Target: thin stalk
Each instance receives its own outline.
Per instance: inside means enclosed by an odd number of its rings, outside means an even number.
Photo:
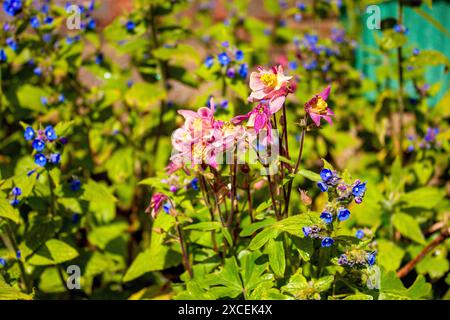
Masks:
[[[182,231],[178,220],[175,214],[176,224],[176,226],[180,243],[180,246],[182,251],[183,263],[185,268],[188,272],[189,275],[192,280],[193,276],[193,272],[189,261],[188,253],[187,255],[187,250],[185,247],[184,243],[184,239]]]
[[[398,127],[399,133],[397,136],[398,140],[397,141],[397,153],[400,158],[400,161],[403,162],[403,158],[402,145],[404,133],[403,125],[404,111],[404,103],[403,98],[404,84],[403,69],[402,65],[403,61],[402,52],[402,48],[401,46],[397,49],[398,79],[399,83],[398,86],[398,108],[399,106],[398,113],[399,111],[398,120]],[[403,19],[403,5],[402,0],[398,0],[398,24],[402,25]]]
[[[22,281],[25,286],[26,293],[30,293],[32,292],[30,280],[26,272],[23,262],[19,259],[18,258],[18,262],[21,275]],[[6,222],[5,224],[6,228],[7,234],[10,243],[13,248],[15,254],[18,254],[17,253],[19,249],[13,233],[9,223],[5,218]]]
[[[253,215],[252,204],[252,200],[250,186],[250,174],[248,173],[247,172],[246,190],[247,194],[247,198],[249,214],[252,223],[256,222],[255,221],[255,219]]]
[[[56,214],[55,209],[55,197],[53,187],[51,181],[50,171],[47,170],[48,186],[49,186],[50,196],[50,212],[53,217]]]
[[[205,179],[201,174],[200,176],[200,186],[203,198],[207,206],[210,213],[211,221],[215,221],[214,214],[208,195],[207,190]],[[217,241],[216,240],[215,234],[215,230],[211,230],[211,238],[213,246],[214,252],[218,253]]]
[[[236,212],[235,202],[237,187],[237,157],[236,150],[234,151],[233,160],[233,164],[230,165],[230,169],[231,189],[231,206],[230,215],[228,216],[227,227],[230,227],[233,220],[233,218]]]

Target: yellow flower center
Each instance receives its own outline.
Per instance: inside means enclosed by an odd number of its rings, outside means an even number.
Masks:
[[[261,80],[265,86],[273,88],[276,87],[277,83],[277,75],[272,73],[266,73],[262,75],[261,76]]]
[[[203,123],[202,119],[198,118],[197,118],[193,121],[192,125],[195,131],[199,131],[202,130],[203,124]]]
[[[327,106],[327,102],[321,98],[323,97],[317,96],[315,105],[312,106],[311,109],[314,113],[321,114],[326,114],[328,105]]]

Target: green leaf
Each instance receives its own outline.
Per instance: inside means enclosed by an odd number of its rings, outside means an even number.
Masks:
[[[388,271],[392,270],[394,271],[399,268],[404,255],[404,251],[392,242],[384,239],[379,239],[378,244],[377,263],[382,266]]]
[[[179,265],[181,262],[181,254],[158,242],[152,244],[150,248],[140,253],[135,259],[126,273],[123,279],[123,282],[127,282],[135,279],[143,275],[148,272],[152,271],[156,271],[163,270],[167,268]]]
[[[268,227],[270,228],[266,229],[265,229],[256,235],[252,240],[249,245],[249,249],[252,250],[256,250],[260,248],[264,245],[271,239],[273,239],[277,237],[280,232],[278,229]]]
[[[269,239],[266,249],[269,257],[269,264],[271,268],[277,276],[281,278],[284,277],[285,270],[286,266],[286,260],[284,247],[283,242],[278,236],[278,239]]]
[[[312,171],[304,169],[300,169],[297,174],[303,176],[308,179],[312,181],[318,182],[322,180],[319,174],[316,173]]]
[[[239,259],[241,267],[241,275],[243,286],[246,293],[250,293],[253,290],[260,284],[265,281],[270,281],[270,278],[266,278],[262,276],[268,264],[262,259],[262,254],[257,251],[252,252],[245,250],[239,253]]]
[[[125,95],[125,100],[128,105],[135,107],[142,111],[146,111],[159,101],[166,98],[166,91],[158,85],[148,83],[140,82],[134,84],[127,92]]]
[[[209,291],[218,297],[224,297],[235,298],[242,293],[242,284],[237,263],[235,257],[226,259],[224,265],[220,271],[209,275],[205,278],[204,284],[211,286],[214,286]]]
[[[241,237],[247,237],[251,235],[256,231],[264,227],[266,227],[274,224],[276,220],[271,218],[270,218],[265,219],[265,220],[253,223],[248,226],[244,227],[240,234]]]
[[[373,297],[369,295],[361,294],[357,294],[353,295],[350,295],[343,299],[346,300],[373,300]]]
[[[412,300],[421,299],[426,297],[430,295],[431,289],[431,285],[426,282],[423,276],[419,276],[410,288],[406,289],[394,271],[387,272],[382,272],[380,282],[380,291],[379,300]]]
[[[447,38],[450,38],[450,32],[440,23],[430,15],[421,9],[419,8],[414,8],[413,10],[419,15],[429,22],[432,25],[438,30],[444,34]],[[431,0],[427,0],[429,8],[430,6],[431,8]]]
[[[314,287],[315,291],[319,292],[323,292],[328,290],[331,286],[334,280],[334,276],[330,275],[329,276],[325,276],[319,279],[314,282]]]
[[[420,208],[431,209],[440,203],[445,196],[445,191],[436,188],[428,187],[423,187],[407,193],[403,194],[399,197],[399,202],[404,204],[405,207],[415,207]]]
[[[421,244],[425,244],[425,239],[423,235],[418,222],[412,217],[407,214],[403,213],[397,213],[392,216],[392,222],[396,229],[404,236],[408,238]]]
[[[0,276],[0,300],[32,300],[33,298],[31,295],[25,294],[20,291],[20,290],[7,284],[3,278],[3,276]]]
[[[69,261],[77,257],[78,257],[78,252],[72,247],[66,243],[60,240],[56,239],[51,239],[46,242],[37,252],[33,254],[27,262],[30,264],[38,266],[54,265]]]
[[[18,210],[11,206],[11,204],[5,199],[0,199],[0,217],[6,218],[16,223],[20,223],[20,218]]]
[[[216,221],[211,221],[207,222],[202,222],[194,224],[184,227],[185,230],[193,230],[208,231],[217,230],[221,228],[222,226],[220,222]]]

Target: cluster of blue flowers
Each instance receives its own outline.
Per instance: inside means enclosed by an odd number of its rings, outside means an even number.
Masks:
[[[409,135],[407,139],[411,142],[407,149],[408,152],[411,152],[415,150],[415,144],[417,144],[419,149],[430,149],[439,145],[439,140],[438,142],[436,138],[439,133],[439,128],[437,127],[428,127],[426,133],[422,139],[419,139],[413,135]]]
[[[19,205],[20,201],[18,198],[18,197],[22,195],[22,190],[18,187],[14,187],[11,191],[12,200],[11,198],[10,203],[14,207]]]
[[[226,67],[226,76],[233,79],[236,75],[236,72],[242,78],[246,78],[248,74],[248,63],[242,63],[244,58],[244,54],[242,50],[235,50],[233,53],[230,50],[221,52],[217,56],[217,60],[221,67]],[[208,56],[205,60],[204,64],[207,68],[211,68],[214,64],[215,60],[214,56]],[[228,48],[229,46],[228,42],[224,41],[222,44],[223,47]],[[232,57],[235,57],[233,62]]]
[[[353,250],[346,253],[341,254],[337,262],[338,264],[342,266],[355,267],[361,267],[372,266],[375,264],[376,258],[376,252],[367,252],[363,250],[360,250],[356,249],[358,250]]]
[[[14,16],[18,14],[22,11],[23,5],[22,1],[20,0],[4,0],[3,6],[5,13],[11,16]]]
[[[353,184],[349,185],[345,184],[335,171],[328,169],[323,169],[320,173],[321,180],[317,184],[322,192],[328,192],[329,199],[324,211],[321,213],[320,217],[327,228],[321,228],[318,226],[303,227],[303,232],[305,237],[318,238],[322,239],[321,247],[329,247],[333,245],[334,241],[330,236],[332,229],[331,227],[334,221],[340,222],[349,219],[351,213],[347,206],[354,200],[357,204],[361,203],[366,191],[366,182],[361,182],[360,180],[356,180]],[[363,237],[364,233],[360,236]]]
[[[55,164],[53,165],[59,164],[62,155],[54,150],[59,148],[67,143],[67,139],[63,137],[58,138],[55,129],[50,125],[43,130],[38,130],[37,132],[30,126],[26,128],[24,133],[24,137],[26,141],[32,141],[32,147],[36,152],[34,156],[34,163],[40,167],[45,167],[48,163]],[[30,171],[29,176],[35,172]]]

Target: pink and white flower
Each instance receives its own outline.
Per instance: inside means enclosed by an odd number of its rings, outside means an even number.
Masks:
[[[248,102],[256,102],[264,100],[268,100],[271,114],[278,112],[282,107],[288,94],[292,92],[289,81],[293,77],[284,75],[283,66],[279,65],[268,70],[258,66],[258,72],[252,72],[250,76],[250,87],[252,92],[248,98]]]
[[[328,107],[327,100],[331,90],[331,86],[327,86],[322,92],[316,95],[308,101],[305,105],[305,110],[309,115],[317,127],[319,127],[322,118],[330,124],[332,124],[331,116],[335,116],[334,115],[333,111]]]

